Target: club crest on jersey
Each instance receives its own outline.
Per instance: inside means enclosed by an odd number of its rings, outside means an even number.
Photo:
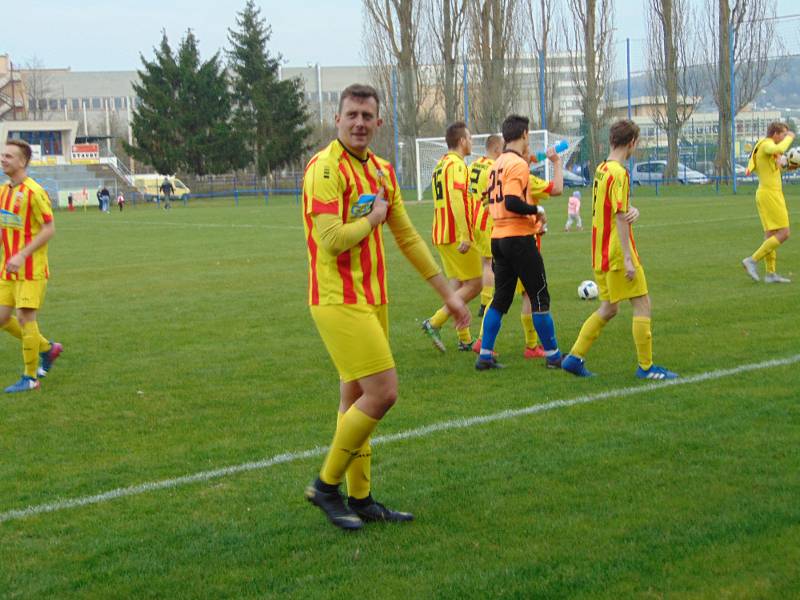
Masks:
[[[358,201],[351,206],[350,213],[352,217],[361,217],[370,213],[373,207],[376,196],[375,194],[361,194],[358,199]]]
[[[21,216],[10,211],[0,209],[0,227],[5,228],[18,229],[22,229],[22,220]]]

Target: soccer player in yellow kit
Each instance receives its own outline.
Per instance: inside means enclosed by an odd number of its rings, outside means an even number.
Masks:
[[[633,154],[639,138],[639,127],[631,120],[619,120],[610,127],[610,153],[608,159],[597,166],[593,187],[592,234],[592,263],[599,290],[600,306],[584,323],[577,339],[570,352],[561,363],[563,369],[575,375],[586,377],[594,375],[584,365],[586,355],[606,324],[618,313],[619,301],[630,300],[633,311],[632,332],[637,353],[638,367],[635,373],[637,378],[661,380],[678,378],[678,374],[652,363],[651,307],[645,275],[633,237],[632,224],[638,219],[639,211],[630,204],[630,180],[625,164]]]
[[[371,458],[370,437],[378,423],[396,401],[398,385],[395,364],[388,341],[388,296],[382,223],[387,223],[402,253],[429,284],[437,291],[461,328],[469,324],[469,313],[462,299],[450,287],[406,213],[392,165],[369,150],[369,144],[382,121],[379,116],[379,96],[374,88],[354,83],[343,91],[335,120],[338,137],[309,161],[303,180],[303,217],[309,267],[309,304],[313,320],[340,376],[340,400],[336,431],[318,477],[305,490],[306,499],[321,509],[333,524],[345,530],[360,529],[365,521],[412,521],[412,514],[391,510],[372,499],[370,475]],[[341,480],[346,480],[349,498],[346,505],[339,491]]]
[[[765,234],[765,242],[751,255],[741,261],[748,275],[756,281],[760,280],[757,268],[757,264],[761,259],[765,259],[766,271],[764,281],[768,283],[790,283],[789,279],[776,273],[777,255],[777,248],[788,239],[790,232],[788,213],[782,187],[780,158],[790,147],[795,135],[790,132],[786,123],[774,122],[768,126],[766,137],[758,141],[752,150],[747,171],[757,173],[759,184],[756,193],[756,202],[760,218]]]
[[[10,180],[0,188],[0,234],[2,238],[3,261],[0,265],[0,328],[21,341],[24,366],[24,373],[17,383],[4,389],[8,393],[29,391],[40,388],[39,377],[45,376],[62,351],[61,344],[50,342],[39,333],[37,314],[43,303],[49,276],[47,244],[55,232],[52,209],[47,194],[34,180],[27,176],[27,168],[32,155],[31,147],[24,141],[13,139],[7,142],[0,158],[3,171]],[[11,314],[16,309],[16,317]]]
[[[488,196],[489,176],[493,163],[501,154],[503,147],[502,135],[492,134],[486,139],[486,155],[481,157],[472,163],[469,168],[469,191],[473,206],[472,219],[475,245],[481,257],[482,273],[481,305],[478,316],[482,317],[486,306],[491,302],[494,290],[494,274],[492,269],[491,238],[492,221],[488,206]]]
[[[449,152],[437,163],[432,176],[432,185],[434,204],[434,217],[432,229],[432,239],[442,260],[445,273],[454,289],[466,305],[481,292],[481,259],[474,242],[471,202],[468,189],[468,171],[464,158],[470,155],[472,150],[471,135],[464,122],[458,121],[448,125],[445,137]],[[438,351],[445,352],[445,346],[441,339],[440,330],[451,315],[447,305],[441,307],[429,318],[423,321],[422,328]],[[459,351],[470,351],[473,343],[469,327],[456,327]]]

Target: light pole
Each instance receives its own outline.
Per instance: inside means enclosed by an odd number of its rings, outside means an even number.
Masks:
[[[402,189],[403,179],[403,153],[404,141],[398,141],[398,159],[397,170],[398,180],[398,184]]]

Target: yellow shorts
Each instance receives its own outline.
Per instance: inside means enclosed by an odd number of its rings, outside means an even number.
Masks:
[[[482,258],[492,258],[491,245],[491,231],[482,231],[476,228],[474,232],[475,241],[474,242],[476,249]]]
[[[638,266],[633,280],[628,280],[625,276],[625,270],[617,270],[605,272],[601,271],[595,271],[595,279],[599,289],[599,296],[600,300],[607,301],[614,304],[621,301],[641,296],[648,294],[647,284],[645,274],[642,267]]]
[[[34,309],[38,310],[43,305],[46,293],[47,279],[35,280],[29,280],[11,281],[3,279],[0,282],[0,306],[11,306],[17,308]]]
[[[332,359],[342,381],[349,382],[394,368],[395,364],[388,341],[388,305],[331,305],[311,306],[311,314],[326,348]]]
[[[789,218],[785,200],[783,193],[769,190],[758,189],[756,192],[756,203],[759,215],[764,231],[770,231],[789,227]]]
[[[457,249],[458,243],[449,244],[436,246],[442,260],[446,276],[451,279],[456,279],[460,281],[465,281],[482,277],[482,268],[481,257],[473,241],[468,251],[464,254],[459,253]]]

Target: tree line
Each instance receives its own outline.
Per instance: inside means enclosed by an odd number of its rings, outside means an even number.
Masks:
[[[253,0],[248,0],[243,10],[237,14],[236,28],[228,30],[229,49],[224,50],[226,62],[219,51],[205,61],[201,58],[196,37],[190,28],[174,51],[164,31],[152,61],[141,56],[143,67],[134,86],[138,101],[132,116],[133,144],[124,144],[126,152],[135,159],[153,166],[160,173],[184,172],[198,175],[215,174],[250,168],[262,175],[298,161],[307,149],[310,130],[302,86],[298,79],[281,80],[279,76],[280,56],[271,56],[267,48],[271,30]]]
[[[611,110],[610,95],[618,32],[615,28],[616,0],[363,0],[365,19],[364,51],[377,82],[386,98],[397,97],[399,130],[409,138],[429,135],[444,122],[463,118],[468,104],[471,128],[477,132],[497,131],[503,117],[519,107],[522,68],[538,71],[539,57],[568,57],[570,75],[546,69],[543,104],[537,84],[523,106],[544,106],[532,120],[538,127],[559,130],[563,125],[558,82],[568,77],[579,100],[585,155],[591,169],[603,157],[604,141],[600,135],[607,125]],[[720,148],[729,148],[731,117],[753,101],[757,93],[775,77],[775,62],[768,59],[780,52],[781,44],[774,27],[777,0],[642,0],[648,29],[645,49],[650,95],[655,98],[655,123],[667,133],[668,150],[667,176],[676,176],[680,130],[700,102],[699,91],[703,80],[712,82],[713,99],[720,113]],[[729,152],[721,151],[717,158],[718,174],[730,175],[732,167]],[[730,54],[734,55],[735,105],[731,106]],[[464,68],[472,84],[464,98]]]

